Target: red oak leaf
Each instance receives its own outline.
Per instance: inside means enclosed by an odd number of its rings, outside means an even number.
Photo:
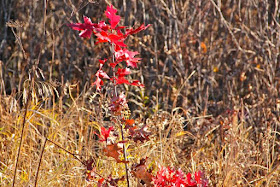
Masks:
[[[99,32],[103,31],[107,31],[110,27],[107,25],[106,25],[105,21],[101,21],[97,24],[93,24],[95,25],[95,31]]]
[[[130,82],[126,79],[123,77],[117,77],[119,78],[115,78],[117,86],[119,84],[126,84],[130,85]]]
[[[101,126],[101,130],[100,135],[97,134],[100,138],[102,135],[103,139],[98,140],[101,141],[106,141],[106,143],[110,135],[110,131],[114,130],[113,129],[113,127],[111,127],[107,130],[106,128],[102,127]]]
[[[110,79],[110,78],[107,74],[106,72],[105,72],[101,69],[106,61],[107,61],[107,59],[101,60],[100,58],[99,63],[100,61],[100,67],[98,71],[97,71],[95,75],[97,78],[95,82],[94,81],[93,85],[96,85],[97,90],[100,91],[101,87],[103,84],[103,82],[101,78]]]
[[[116,15],[117,9],[113,9],[115,8],[111,5],[112,6],[107,6],[107,10],[105,12],[106,17],[108,18],[111,25],[111,28],[114,29],[119,22],[120,20],[120,16]]]
[[[90,37],[92,33],[94,28],[95,28],[94,25],[96,25],[92,23],[90,18],[89,18],[85,16],[83,17],[84,19],[84,23],[72,23],[67,25],[72,28],[74,30],[82,31],[79,35],[80,37],[89,38],[90,38]]]
[[[97,187],[102,187],[104,185],[102,185],[105,179],[103,178],[99,179],[98,182]]]
[[[138,52],[128,51],[130,50],[125,50],[126,55],[128,55],[128,57],[126,61],[128,67],[129,66],[133,68],[136,68],[137,66],[137,62],[138,64],[141,59],[142,58],[134,58],[135,55],[139,54]]]
[[[133,80],[135,81],[130,82],[123,76],[119,76],[117,77],[112,78],[114,79],[110,79],[112,80],[110,81],[115,80],[117,81],[115,82],[117,85],[122,84],[132,85],[135,86],[144,87],[144,84],[142,84],[137,80]]]
[[[150,26],[152,25],[150,24],[149,24],[146,26],[143,24],[141,25],[137,28],[135,29],[131,28],[126,30],[125,32],[125,36],[132,35],[130,34],[135,34],[141,31],[146,29]]]
[[[130,82],[130,85],[142,87],[145,87],[143,83],[142,85],[138,80],[134,80],[134,82],[133,80],[131,84]]]
[[[130,74],[131,72],[129,68],[122,69],[120,67],[116,73],[117,76],[119,77],[123,77]]]
[[[135,122],[135,120],[133,119],[125,119],[124,121],[126,125],[132,126]]]
[[[97,71],[96,76],[100,78],[104,78],[109,79],[111,78],[106,74],[108,73],[106,73],[102,70],[101,69]]]
[[[101,86],[104,84],[101,78],[97,77],[96,81],[91,85],[96,85],[96,88],[99,92],[101,90]]]
[[[117,67],[116,66],[119,62],[118,61],[114,63],[109,63],[109,66],[113,68]]]
[[[100,64],[104,65],[104,64],[107,60],[108,59],[101,60],[100,58],[99,60]]]
[[[108,37],[108,33],[104,31],[100,31],[102,32],[96,33],[95,34],[97,37],[97,42],[94,44],[109,42],[110,40]]]
[[[125,47],[127,46],[123,43],[124,41],[124,39],[122,34],[108,34],[107,32],[103,31],[94,34],[97,36],[97,40],[96,44],[101,43],[103,43],[108,42],[113,43],[118,46]]]
[[[125,94],[121,93],[119,96],[115,97],[112,98],[111,103],[109,107],[109,108],[111,111],[117,113],[115,114],[119,114],[124,108],[128,108],[128,107]]]
[[[126,49],[116,48],[115,49],[115,57],[117,61],[126,61],[128,67],[129,66],[133,68],[136,68],[137,67],[137,63],[139,63],[141,59],[142,58],[134,58],[135,55],[139,54],[138,52],[130,51]]]
[[[116,44],[118,46],[125,47],[127,46],[123,43],[125,38],[124,38],[122,33],[118,33],[117,35],[114,34],[110,34],[109,36],[110,42]]]
[[[135,129],[135,127],[131,128],[133,127],[129,128],[129,136],[130,134],[129,138],[132,139],[133,139],[133,141],[137,143],[139,141],[143,143],[145,140],[149,140],[149,137],[151,133],[147,131],[146,132],[146,127],[147,126],[146,124],[144,125],[139,129]]]

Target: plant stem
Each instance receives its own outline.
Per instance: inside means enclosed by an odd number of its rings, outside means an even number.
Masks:
[[[128,167],[126,162],[125,163],[126,176],[127,184],[128,187],[130,186],[129,182]],[[116,97],[118,96],[117,89],[116,81],[115,78],[113,83],[114,87],[114,96]],[[115,54],[114,45],[113,43],[111,46],[112,58],[112,62],[115,63],[114,52]],[[122,141],[124,141],[124,138],[123,127],[120,121],[119,125],[120,123],[121,135]],[[125,144],[124,142],[123,145],[123,152],[124,160],[127,161],[126,153]],[[115,68],[113,68],[113,76],[114,78],[116,74],[115,72]]]
[[[128,169],[127,163],[125,162],[126,177],[127,182],[127,186],[129,187],[130,186],[129,182]],[[124,142],[123,145],[123,152],[124,160],[127,161],[126,153],[125,144]],[[120,124],[121,131],[122,141],[124,141],[124,137],[123,128],[122,124]]]
[[[85,165],[85,163],[73,153],[67,150],[53,141],[47,138],[46,139],[46,140],[52,143],[56,146],[65,151],[66,152],[71,155],[77,160],[81,163]]]
[[[114,88],[114,96],[117,97],[118,93],[117,92],[117,88],[116,81],[114,78],[113,82]],[[113,43],[111,46],[112,58],[112,62],[115,63],[114,52],[115,54],[114,45]],[[115,66],[113,69],[113,79],[116,75],[115,70]]]
[[[21,133],[20,138],[20,142],[17,154],[15,167],[14,172],[12,187],[16,186],[15,185],[17,170],[19,160],[23,139],[24,130],[26,121],[27,114],[29,102],[31,95],[31,87],[29,84],[27,99],[25,106],[24,118],[23,119]],[[31,72],[31,82],[33,82],[33,77]]]
[[[41,163],[44,151],[47,140],[47,138],[45,138],[45,139],[40,155],[40,157],[37,169],[35,178],[35,182],[34,187],[38,186],[37,185],[38,177]]]

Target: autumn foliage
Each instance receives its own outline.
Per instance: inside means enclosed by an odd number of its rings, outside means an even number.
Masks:
[[[105,21],[101,21],[98,23],[93,23],[88,17],[84,16],[84,23],[72,23],[68,25],[71,29],[80,31],[80,37],[89,39],[93,34],[96,38],[95,44],[104,43],[109,43],[111,47],[112,57],[99,60],[99,69],[95,74],[97,80],[92,84],[96,86],[97,91],[101,91],[101,89],[104,84],[104,79],[108,79],[113,83],[115,92],[112,97],[109,109],[114,115],[111,119],[119,126],[118,130],[120,130],[122,134],[122,138],[114,138],[110,139],[110,133],[118,129],[112,126],[107,129],[101,125],[100,130],[100,134],[98,134],[100,141],[105,143],[103,150],[104,155],[112,158],[118,163],[128,164],[128,162],[125,153],[125,143],[131,141],[143,143],[149,139],[150,132],[147,131],[146,124],[139,128],[133,119],[125,119],[121,112],[128,108],[125,95],[123,93],[119,94],[117,91],[117,85],[124,84],[142,87],[145,87],[137,80],[129,81],[126,77],[131,74],[130,68],[136,68],[141,59],[142,58],[134,57],[139,54],[137,51],[131,51],[127,49],[127,45],[124,43],[126,38],[143,30],[147,29],[150,25],[145,26],[144,23],[137,28],[126,28],[126,26],[118,26],[120,21],[120,16],[116,14],[117,10],[110,4],[105,12],[106,17],[110,20],[108,25]],[[178,187],[182,186],[207,186],[207,180],[201,178],[201,171],[195,173],[195,180],[193,180],[190,173],[185,175],[180,169],[176,171],[169,168],[160,167],[158,172],[154,176],[151,169],[150,171],[145,164],[147,159],[141,159],[139,164],[132,165],[131,172],[143,185],[150,186],[163,187],[174,186]],[[110,176],[100,177],[97,181],[95,169],[87,166],[87,181],[96,182],[100,186],[108,186],[109,183],[112,186],[118,186],[118,181],[124,181],[124,176],[113,180]],[[107,64],[111,67],[113,73],[112,77],[102,70],[103,66]],[[126,140],[123,136],[123,131],[127,131],[128,137],[127,135]],[[128,170],[126,170],[127,180],[127,185],[129,186]],[[123,143],[123,149],[118,145]],[[122,154],[125,158],[120,158]],[[91,162],[87,161],[85,162],[92,164]]]

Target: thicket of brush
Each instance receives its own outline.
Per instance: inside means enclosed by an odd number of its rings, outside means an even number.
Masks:
[[[146,124],[151,132],[150,140],[128,147],[131,163],[147,157],[148,166],[152,169],[159,165],[180,168],[186,172],[204,171],[210,186],[280,186],[280,36],[280,3],[276,0],[269,1],[259,0],[196,0],[145,0],[137,1],[115,0],[111,2],[118,9],[123,25],[153,24],[148,29],[129,39],[127,45],[132,49],[139,51],[142,59],[139,70],[132,73],[131,77],[139,77],[145,88],[122,86],[126,93],[130,109],[126,115],[135,119],[137,125]],[[83,15],[90,17],[94,23],[104,18],[107,1],[93,1],[79,0],[69,1],[3,0],[0,5],[0,180],[1,186],[9,186],[13,183],[17,158],[16,186],[34,186],[35,181],[40,186],[86,186],[85,167],[74,157],[86,160],[93,158],[98,172],[107,177],[110,173],[114,177],[125,175],[122,163],[118,164],[102,154],[101,147],[94,132],[98,131],[100,124],[110,126],[114,124],[110,119],[107,96],[112,92],[110,85],[106,87],[99,94],[92,86],[94,75],[99,68],[97,61],[111,52],[105,48],[94,44],[94,40],[82,39],[66,25],[71,22],[82,22]],[[140,185],[131,177],[132,186]],[[16,155],[21,145],[20,156]],[[22,136],[22,144],[19,143]]]

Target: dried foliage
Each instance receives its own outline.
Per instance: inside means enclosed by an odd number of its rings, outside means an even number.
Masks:
[[[127,126],[138,126],[131,136],[139,135],[136,143],[128,146],[128,151],[132,156],[128,160],[138,163],[146,157],[144,170],[149,172],[142,178],[146,180],[151,168],[157,164],[174,168],[181,168],[185,173],[203,170],[210,186],[280,186],[280,179],[280,19],[280,3],[276,0],[248,0],[244,1],[230,0],[143,0],[139,1],[113,0],[112,3],[119,11],[123,25],[153,25],[148,29],[128,38],[127,45],[139,52],[141,57],[140,70],[133,70],[129,76],[133,79],[140,77],[145,88],[122,86],[129,101],[129,108],[122,115],[133,116],[136,121],[127,121]],[[101,125],[109,128],[115,124],[107,119],[111,117],[108,111],[110,105],[110,86],[102,88],[99,94],[91,86],[95,80],[95,73],[100,69],[98,59],[103,59],[110,53],[94,43],[93,39],[82,39],[66,25],[83,21],[83,14],[96,23],[105,17],[106,1],[91,1],[81,0],[67,1],[3,0],[0,4],[0,79],[0,183],[7,187],[12,184],[13,174],[23,118],[29,88],[31,97],[26,115],[26,125],[17,176],[17,186],[28,186],[34,184],[38,164],[43,150],[38,182],[38,186],[86,186],[84,170],[90,168],[89,178],[93,178],[97,181],[104,175],[111,175],[111,183],[116,182],[122,187],[123,166],[112,162],[112,153],[107,152],[108,157],[104,157],[101,153],[107,147],[102,147],[97,135]],[[85,163],[90,160],[90,166],[85,166],[58,145],[69,151]],[[115,147],[114,158],[122,162],[119,148]],[[141,181],[131,181],[133,186],[142,186]],[[57,144],[53,144],[49,141],[44,145],[45,137]],[[149,127],[149,132],[145,131],[145,127]],[[96,177],[94,172],[101,174]],[[34,78],[30,76],[34,71]]]

